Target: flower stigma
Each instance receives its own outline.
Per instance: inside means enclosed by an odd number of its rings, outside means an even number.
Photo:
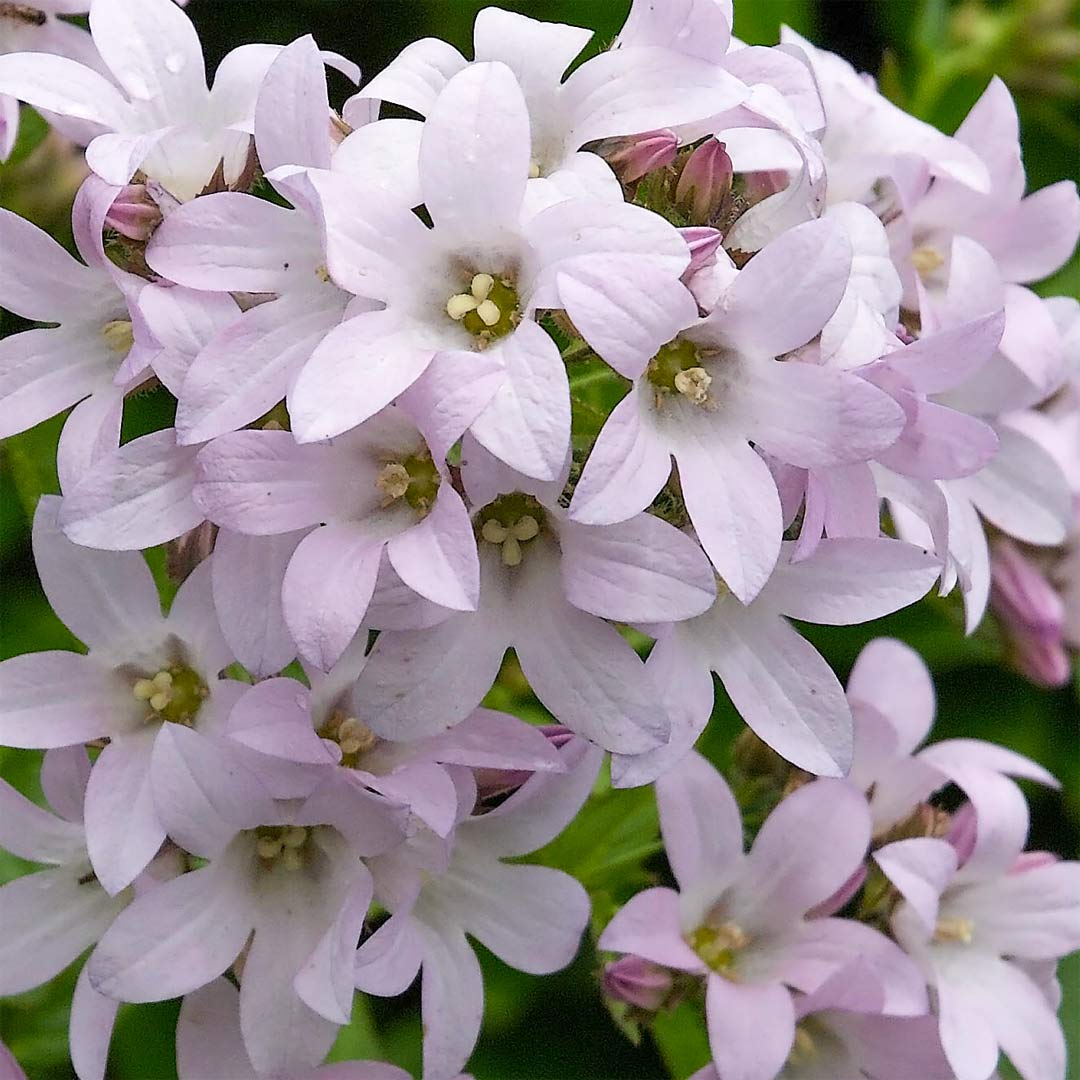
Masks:
[[[539,536],[546,518],[545,511],[536,499],[522,493],[501,496],[482,510],[480,516],[480,536],[484,541],[500,548],[501,562],[508,567],[515,567],[521,564],[525,550],[523,546]]]
[[[710,387],[714,379],[701,364],[701,359],[695,344],[685,339],[677,338],[662,347],[648,365],[646,377],[654,389],[656,403],[659,407],[666,395],[679,394],[695,405],[706,405],[710,399]]]
[[[703,925],[694,930],[687,936],[686,941],[702,960],[714,971],[732,979],[731,969],[735,962],[737,954],[749,944],[750,939],[736,923],[726,922],[717,926]]]
[[[495,340],[511,332],[520,320],[520,302],[513,284],[505,278],[497,278],[487,273],[477,273],[472,277],[468,291],[453,295],[447,301],[446,312],[453,320],[461,322],[472,335],[486,341]]]
[[[297,871],[303,866],[305,849],[308,843],[310,831],[307,827],[295,826],[262,826],[256,829],[256,851],[267,870],[280,865],[289,871]]]
[[[318,735],[322,738],[336,743],[340,748],[342,756],[341,764],[350,768],[358,768],[363,757],[378,744],[379,739],[365,723],[357,718],[347,715],[342,709],[335,709],[326,722],[318,731]]]
[[[400,461],[391,461],[384,464],[375,481],[375,486],[383,495],[382,509],[386,509],[401,498],[423,517],[429,512],[437,496],[441,481],[441,477],[431,455],[425,451],[408,457]]]

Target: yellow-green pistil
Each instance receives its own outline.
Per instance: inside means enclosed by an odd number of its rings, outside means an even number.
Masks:
[[[687,943],[712,970],[729,978],[738,953],[749,944],[749,938],[736,924],[728,922],[718,926],[704,925],[692,931],[686,938]]]
[[[282,865],[286,870],[293,871],[300,870],[304,863],[305,851],[309,839],[310,829],[300,826],[261,826],[256,829],[256,851],[265,868],[270,869],[277,865]]]
[[[540,535],[546,520],[546,514],[540,503],[530,495],[518,492],[501,496],[480,511],[478,526],[481,539],[500,548],[501,561],[508,567],[518,566],[522,562],[524,546]]]
[[[478,273],[472,277],[467,291],[451,296],[446,304],[446,311],[450,318],[462,323],[469,333],[484,342],[495,340],[509,334],[520,321],[520,302],[516,289],[510,280],[485,273]]]
[[[357,718],[349,715],[342,709],[335,709],[318,732],[319,737],[335,742],[339,745],[342,755],[341,764],[350,768],[359,768],[363,756],[379,742],[378,738],[365,723]]]
[[[682,338],[677,338],[662,347],[648,365],[646,377],[654,389],[658,402],[664,395],[676,393],[699,405],[707,401],[712,378],[702,366],[700,355],[693,343]]]
[[[389,462],[382,467],[375,484],[384,495],[384,508],[401,498],[412,508],[422,516],[429,512],[436,498],[441,481],[439,472],[430,454],[424,453],[408,457],[403,460]]]
[[[209,691],[202,679],[193,669],[178,664],[161,670],[149,677],[136,679],[132,687],[132,693],[136,700],[146,703],[152,711],[147,720],[156,719],[191,726]]]

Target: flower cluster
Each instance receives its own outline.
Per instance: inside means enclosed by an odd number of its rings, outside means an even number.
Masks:
[[[489,7],[477,16],[472,61],[434,38],[415,42],[373,79],[306,36],[285,47],[247,44],[224,57],[209,90],[198,35],[174,0],[0,1],[0,153],[11,150],[21,100],[87,148],[72,220],[79,260],[18,215],[0,209],[0,305],[38,325],[0,341],[0,437],[68,410],[56,454],[62,496],[43,496],[33,522],[33,553],[46,597],[86,651],[29,653],[0,663],[0,744],[45,751],[40,780],[52,813],[0,783],[0,845],[48,868],[0,887],[0,994],[43,984],[92,947],[71,1004],[71,1057],[80,1080],[102,1080],[117,1004],[183,998],[176,1039],[180,1077],[399,1077],[388,1064],[320,1065],[352,1011],[354,991],[396,996],[421,973],[425,1080],[458,1077],[480,1033],[484,988],[470,936],[514,968],[542,975],[569,964],[591,919],[587,890],[560,868],[518,861],[561,834],[588,800],[607,752],[615,788],[655,783],[664,843],[679,888],[643,891],[602,932],[608,991],[642,1015],[701,992],[718,1080],[824,1076],[989,1078],[1002,1048],[1027,1080],[1064,1077],[1064,1044],[1054,1016],[1053,962],[1080,945],[1079,868],[1024,851],[1028,808],[1007,773],[1053,783],[1036,765],[979,742],[942,743],[915,753],[931,722],[933,694],[918,658],[887,640],[865,651],[847,689],[792,622],[859,624],[958,588],[971,633],[991,602],[1021,668],[1047,684],[1067,678],[1066,642],[1080,646],[1080,304],[1027,289],[1070,257],[1080,231],[1080,200],[1069,182],[1025,196],[1016,112],[1004,83],[993,81],[952,138],[900,111],[845,62],[790,33],[778,47],[745,47],[724,0],[636,1],[614,45],[573,66],[592,34]],[[714,707],[714,673],[751,732],[741,741],[775,806],[744,856],[744,807],[694,746]],[[159,384],[175,398],[175,424],[120,443],[125,401]],[[553,722],[541,727],[483,705],[506,670],[522,676]],[[142,551],[165,543],[177,591],[167,611]],[[327,65],[360,87],[339,113],[329,107]],[[929,799],[951,783],[969,800],[950,815]],[[55,17],[89,9],[90,34]],[[419,118],[380,118],[385,101]]]
[[[1000,1047],[1024,1077],[1065,1077],[1065,1041],[1054,1014],[1060,995],[1054,976],[1056,960],[1080,947],[1080,862],[1061,862],[1047,852],[1027,851],[1028,806],[1010,774],[1054,786],[1055,779],[1026,758],[978,740],[947,740],[919,750],[933,722],[934,690],[919,656],[894,639],[874,640],[860,655],[846,690],[856,722],[857,753],[847,780],[815,779],[745,754],[749,777],[784,789],[744,855],[742,813],[722,775],[693,750],[655,783],[665,849],[678,889],[658,887],[639,893],[608,923],[599,948],[625,954],[605,970],[607,992],[642,1017],[675,999],[701,999],[713,1061],[695,1080],[850,1077],[985,1080],[996,1068]],[[951,814],[929,799],[951,784],[966,800]]]

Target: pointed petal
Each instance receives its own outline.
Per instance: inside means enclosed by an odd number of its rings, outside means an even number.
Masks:
[[[223,973],[239,954],[251,932],[253,913],[242,870],[247,868],[236,859],[225,858],[211,865],[182,875],[137,898],[106,931],[87,967],[91,984],[98,992],[129,1002],[160,1001],[190,993]]]
[[[654,516],[643,513],[623,523],[599,527],[570,524],[560,530],[561,570],[564,592],[583,611],[618,622],[635,623],[682,620],[704,613],[715,601],[716,587],[713,571],[699,545],[671,525]]]
[[[538,324],[527,320],[494,347],[505,368],[504,380],[489,402],[470,425],[471,433],[490,453],[525,475],[547,480],[555,478],[563,467],[569,447],[571,419],[569,385],[565,367],[554,342]]]
[[[175,429],[168,428],[133,440],[97,461],[92,469],[64,499],[59,519],[66,535],[78,544],[113,550],[129,550],[154,546],[176,538],[200,524],[205,518],[192,499],[197,447],[177,446]]]
[[[36,568],[44,590],[54,611],[76,636],[89,646],[103,646],[138,639],[161,621],[160,600],[149,568],[139,552],[116,553],[92,551],[73,543],[60,531],[59,520],[64,501],[51,496],[42,496],[35,513],[33,532],[33,546]]]
[[[297,548],[286,571],[282,586],[282,601],[284,617],[301,656],[323,670],[329,670],[337,661],[359,628],[374,592],[383,545],[373,541],[367,532],[350,523],[325,525],[308,534]]]
[[[730,789],[721,775],[703,756],[691,751],[680,763],[657,781],[656,794],[666,854],[678,882],[686,888],[740,860],[743,853],[743,835],[741,815]]]
[[[598,943],[599,949],[635,955],[670,968],[698,973],[704,970],[703,962],[681,937],[679,894],[669,888],[649,888],[635,895],[615,916],[604,930]]]
[[[842,228],[823,218],[794,227],[763,248],[737,276],[722,300],[722,307],[711,317],[728,341],[748,353],[775,357],[799,347],[817,335],[836,309],[847,286],[851,265],[851,247]],[[784,319],[775,318],[778,310],[784,310]]]
[[[420,171],[424,201],[438,232],[459,243],[517,228],[528,176],[531,151],[529,116],[523,93],[511,70],[502,63],[475,62],[451,78],[431,108],[420,144]]]
[[[479,563],[475,538],[470,517],[461,498],[449,483],[444,482],[440,487],[435,503],[430,513],[416,525],[390,540],[387,547],[390,562],[406,585],[433,602],[455,610],[476,610],[479,599]]]
[[[104,1080],[105,1076],[109,1049],[119,1002],[98,993],[90,984],[85,965],[78,976],[72,1000],[69,1030],[69,1042],[73,1068],[80,1080]]]
[[[101,753],[93,767],[87,790],[85,809],[86,834],[89,853],[97,878],[108,892],[114,895],[129,885],[150,862],[165,839],[165,830],[155,808],[151,772],[151,763],[156,732],[152,727],[138,733],[113,740]]]
[[[181,1080],[257,1080],[257,1075],[247,1055],[239,1025],[239,990],[225,978],[218,978],[186,996],[182,1002],[176,1030],[177,1066]]]
[[[957,866],[957,850],[946,841],[927,838],[915,838],[893,842],[878,849],[872,857],[918,916],[928,934],[932,934],[937,923],[940,897],[955,873]]]
[[[791,1050],[795,1036],[795,1015],[790,992],[779,983],[737,984],[712,974],[707,980],[706,1001],[706,1017],[713,1059],[724,1080],[771,1080],[783,1066]]]

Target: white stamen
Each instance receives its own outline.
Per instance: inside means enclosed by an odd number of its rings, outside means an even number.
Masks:
[[[478,306],[476,310],[478,315],[484,324],[489,327],[495,326],[500,320],[501,316],[501,312],[497,305],[490,299],[484,299]]]
[[[138,679],[133,686],[132,693],[136,700],[143,701],[149,701],[158,690],[151,679]]]
[[[522,552],[520,544],[515,535],[509,533],[503,543],[501,550],[501,559],[504,565],[508,567],[515,567],[521,564],[522,558]]]
[[[267,836],[258,838],[256,846],[257,852],[262,859],[274,859],[280,854],[283,846],[281,839]]]
[[[154,710],[159,712],[166,708],[170,701],[170,695],[165,691],[157,691],[149,698],[149,704]]]
[[[712,376],[701,367],[693,367],[677,373],[674,377],[674,385],[677,391],[695,404],[704,404],[708,398],[709,387],[711,386]]]
[[[492,544],[501,544],[506,540],[509,535],[509,530],[500,522],[493,518],[486,520],[483,526],[481,532],[483,539]]]
[[[173,677],[171,673],[165,670],[162,670],[155,674],[152,680],[153,685],[159,690],[167,690],[172,685]]]
[[[468,314],[479,306],[477,299],[470,294],[457,294],[449,298],[446,307],[447,314],[456,321],[461,321]]]
[[[290,871],[297,871],[303,866],[303,859],[299,850],[292,847],[286,847],[281,856],[281,860],[286,869]]]
[[[308,835],[308,830],[300,826],[291,826],[285,833],[282,839],[282,842],[286,848],[298,848],[303,846],[306,842]]]
[[[471,295],[479,302],[487,300],[494,286],[494,279],[490,274],[480,273],[474,276],[471,282],[470,289]]]
[[[529,167],[529,178],[534,179],[540,177],[541,173],[539,162],[532,160]]]
[[[391,462],[384,466],[376,480],[376,487],[383,493],[387,501],[385,506],[404,496],[408,490],[410,481],[410,476],[405,466],[397,462]]]
[[[530,515],[525,515],[518,520],[514,525],[511,531],[515,539],[521,542],[525,542],[534,538],[539,534],[539,525],[535,518]]]

